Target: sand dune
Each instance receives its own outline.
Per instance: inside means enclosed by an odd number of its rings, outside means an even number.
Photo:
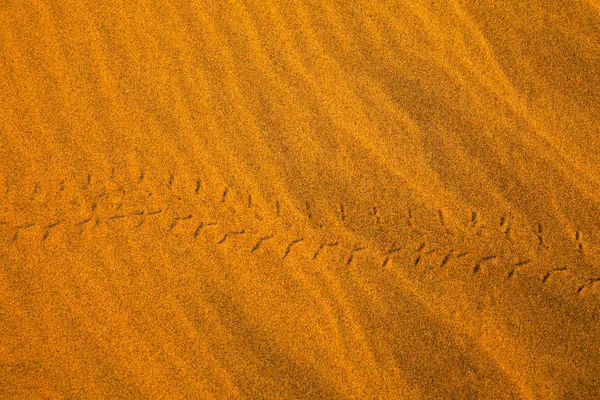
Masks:
[[[0,397],[10,399],[146,398],[283,399],[592,399],[600,397],[600,6],[597,1],[406,2],[402,1],[231,0],[222,2],[12,2],[0,4]]]

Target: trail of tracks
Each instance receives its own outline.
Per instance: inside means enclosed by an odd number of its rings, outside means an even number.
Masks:
[[[200,180],[189,182],[189,190],[173,191],[174,176],[170,175],[165,187],[142,185],[145,176],[142,171],[139,181],[127,185],[91,184],[91,174],[83,177],[84,185],[66,194],[63,185],[45,192],[36,184],[30,197],[5,195],[0,201],[0,238],[6,249],[31,250],[38,246],[47,246],[54,241],[74,241],[97,240],[97,235],[112,231],[125,235],[143,235],[144,229],[155,235],[176,235],[183,241],[193,241],[199,246],[209,240],[226,247],[231,242],[235,242],[233,251],[242,251],[246,257],[273,257],[272,262],[284,262],[289,258],[307,255],[309,263],[323,259],[323,254],[338,254],[340,264],[353,269],[356,260],[362,258],[377,260],[373,265],[382,269],[399,268],[445,273],[459,279],[475,279],[479,276],[488,276],[491,282],[507,284],[522,277],[534,278],[543,286],[561,285],[563,294],[578,296],[597,296],[596,286],[600,286],[597,247],[588,242],[584,247],[580,230],[574,236],[571,251],[565,255],[563,246],[559,266],[550,243],[545,241],[542,225],[531,229],[516,226],[506,217],[501,217],[495,226],[487,226],[478,222],[478,213],[473,210],[471,220],[461,225],[450,225],[441,209],[430,213],[432,221],[439,220],[439,225],[421,222],[408,207],[405,218],[389,222],[382,216],[384,208],[374,206],[365,213],[372,219],[372,226],[365,225],[363,220],[353,225],[353,210],[343,203],[332,201],[339,208],[330,211],[339,221],[315,221],[316,205],[300,205],[284,220],[280,200],[260,204],[252,194],[244,193],[231,197],[233,189],[226,185],[214,198],[202,191]],[[23,194],[13,185],[12,190]]]

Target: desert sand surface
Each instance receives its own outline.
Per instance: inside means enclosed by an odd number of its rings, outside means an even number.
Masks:
[[[128,1],[0,1],[0,399],[600,399],[600,3],[595,0],[520,1],[320,0]]]

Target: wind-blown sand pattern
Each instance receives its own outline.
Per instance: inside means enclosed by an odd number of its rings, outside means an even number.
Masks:
[[[0,398],[13,399],[554,399],[600,399],[600,5],[597,1],[370,1],[262,0],[135,2],[11,1],[0,4]]]

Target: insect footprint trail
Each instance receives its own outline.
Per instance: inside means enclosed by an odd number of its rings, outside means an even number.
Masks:
[[[211,242],[221,244],[235,241],[234,235],[242,234],[243,231],[234,232],[222,230],[222,225],[216,222],[209,223],[196,221],[197,207],[208,207],[202,210],[209,212],[221,202],[231,205],[235,212],[248,213],[244,216],[255,218],[258,224],[262,220],[255,211],[256,207],[262,210],[255,193],[240,187],[241,199],[241,207],[237,208],[237,194],[234,186],[227,186],[226,181],[216,188],[216,193],[199,202],[202,191],[208,190],[207,181],[200,180],[200,173],[184,184],[186,188],[180,197],[175,194],[181,176],[174,176],[178,172],[176,168],[162,173],[159,180],[163,189],[167,186],[172,190],[159,190],[151,193],[149,169],[139,168],[133,178],[134,196],[124,196],[125,190],[120,182],[113,181],[110,185],[106,185],[106,175],[85,172],[72,182],[60,179],[49,191],[61,193],[67,189],[76,191],[72,198],[81,198],[81,206],[89,213],[87,218],[83,215],[72,215],[75,220],[61,216],[48,215],[43,220],[39,212],[33,215],[40,216],[40,221],[27,214],[23,215],[13,223],[0,221],[3,233],[8,241],[13,240],[16,247],[25,244],[25,239],[44,242],[43,246],[60,239],[58,233],[62,233],[62,227],[66,225],[74,227],[74,234],[80,236],[97,231],[96,227],[119,230],[123,223],[118,221],[134,218],[131,224],[139,226],[145,223],[160,225],[160,233],[176,232],[186,227],[188,238],[198,238],[204,228],[218,225],[219,229],[210,232]],[[420,269],[425,263],[431,261],[431,266],[447,267],[454,264],[466,266],[466,274],[481,274],[489,264],[485,264],[496,256],[481,257],[471,245],[469,240],[459,237],[460,242],[438,244],[439,248],[427,238],[432,230],[431,238],[444,231],[444,226],[450,228],[458,224],[475,229],[461,229],[460,235],[475,236],[474,230],[493,229],[503,240],[499,241],[499,246],[515,246],[514,251],[504,252],[504,248],[491,251],[487,254],[496,254],[503,259],[502,279],[509,280],[519,278],[521,273],[525,276],[534,275],[536,281],[548,289],[554,289],[553,280],[561,281],[568,274],[577,272],[579,264],[565,264],[561,269],[551,264],[540,272],[527,266],[542,256],[537,252],[529,253],[529,247],[548,250],[553,243],[553,236],[547,234],[547,227],[537,223],[531,224],[516,223],[517,219],[510,214],[500,215],[494,219],[493,227],[488,227],[482,210],[469,210],[461,219],[455,219],[445,210],[433,209],[430,216],[434,223],[421,224],[419,208],[408,209],[404,207],[401,212],[401,227],[411,234],[418,233],[409,238],[411,244],[401,243],[404,248],[394,247],[388,250],[358,247],[353,249],[344,246],[340,256],[339,264],[356,265],[360,251],[365,251],[364,255],[377,257],[375,263],[385,269],[393,265],[397,252],[406,251],[407,265],[418,265]],[[327,242],[326,238],[331,240],[336,238],[336,229],[352,221],[353,204],[339,198],[336,200],[332,199],[334,221],[324,220],[330,222],[332,226],[325,226],[325,232],[319,232],[322,241],[309,247],[298,249],[298,254],[306,254],[307,258],[321,261],[329,255],[327,248],[337,246],[339,242]],[[573,256],[581,257],[594,255],[594,244],[595,236],[583,226],[575,226],[569,234],[568,246]],[[600,277],[592,279],[581,278],[571,289],[572,294],[595,295],[599,287]],[[304,231],[291,232],[292,225],[287,219],[275,218],[275,223],[283,223],[282,228],[303,238],[278,245],[285,248],[284,259],[293,254],[294,246],[302,242],[308,233]],[[39,200],[46,191],[44,181],[26,182],[23,195],[27,199]],[[261,237],[252,235],[251,241],[243,252],[252,254],[262,250],[266,242],[275,236],[266,234]],[[314,220],[319,220],[316,207],[319,203],[313,199],[307,202],[306,198],[297,204],[300,211]],[[280,202],[288,200],[274,196],[268,200],[269,215],[286,215]],[[379,211],[373,201],[363,213],[369,213],[365,218],[371,226],[373,221],[379,223]],[[172,213],[171,207],[174,195],[180,201],[183,196],[192,201],[177,203],[177,207],[189,207]],[[9,197],[20,192],[14,182],[7,180],[6,190]],[[48,201],[68,201],[67,192],[56,196],[48,196]],[[143,205],[139,202],[150,197],[157,201]],[[195,222],[184,223],[180,227],[180,221],[192,218],[193,213]],[[506,253],[516,255],[508,261],[501,255]],[[34,202],[35,206],[45,207],[48,205]],[[116,169],[112,169],[110,176],[114,179]],[[0,191],[0,200],[2,200],[4,185]],[[149,217],[168,214],[155,219]],[[298,211],[290,202],[291,210]],[[527,233],[526,239],[518,233]],[[217,218],[221,218],[209,214],[208,218]],[[471,261],[466,260],[467,250]],[[355,246],[361,246],[360,242],[354,242]],[[526,245],[527,249],[522,249],[519,245]],[[275,258],[281,257],[281,253],[275,254]],[[273,256],[270,251],[264,255]],[[312,224],[322,228],[322,224]],[[271,229],[260,225],[261,229]],[[385,221],[385,217],[381,216],[381,221]],[[280,246],[278,251],[284,252]],[[175,216],[181,211],[181,216]],[[131,193],[127,187],[127,194]],[[439,224],[435,217],[439,217]],[[410,228],[406,229],[407,222]],[[253,232],[249,230],[245,234]]]

